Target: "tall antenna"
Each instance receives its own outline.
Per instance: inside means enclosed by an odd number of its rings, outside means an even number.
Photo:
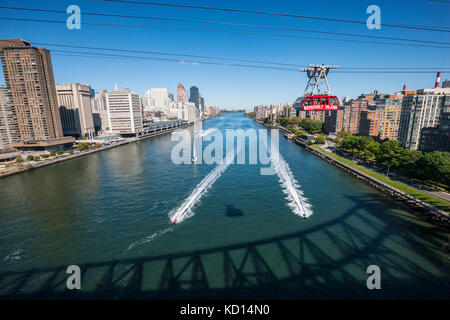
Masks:
[[[324,65],[315,65],[309,64],[309,68],[303,69],[299,69],[300,72],[306,72],[308,77],[308,82],[305,90],[304,95],[325,94],[330,95],[331,91],[328,83],[327,76],[330,69],[338,69],[340,66]],[[321,91],[320,83],[325,83],[326,87],[326,91]]]

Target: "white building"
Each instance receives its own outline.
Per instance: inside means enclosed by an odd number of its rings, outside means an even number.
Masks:
[[[106,99],[106,95],[107,91],[105,90],[103,90],[100,92],[95,93],[94,97],[91,98],[91,103],[93,112],[107,110]]]
[[[172,103],[174,103],[173,96],[167,88],[152,88],[146,91],[144,98],[146,111],[164,111],[169,108]]]
[[[398,138],[406,148],[413,150],[417,150],[419,147],[421,132],[423,128],[432,127],[438,127],[441,115],[444,109],[445,104],[449,104],[448,99],[450,99],[450,89],[446,88],[433,88],[431,89],[427,89],[417,90],[417,94],[403,97]]]
[[[165,114],[168,119],[182,119],[188,122],[192,122],[199,117],[199,112],[194,103],[190,102],[175,102],[172,95],[167,88],[152,88],[145,93],[144,102],[144,112],[161,112]]]
[[[108,111],[107,109],[105,110],[101,110],[95,111],[93,112],[94,126],[97,132],[105,133],[109,133],[109,120]]]
[[[124,89],[122,90],[117,90],[107,93],[106,96],[108,116],[109,126],[109,132],[113,134],[123,134],[130,135],[128,134],[139,135],[143,130],[143,126],[141,106],[139,95],[128,89]]]
[[[60,114],[62,127],[64,135],[72,135],[80,137],[84,135],[89,137],[93,136],[95,132],[91,104],[91,92],[90,94],[91,87],[88,85],[76,83],[70,83],[68,84],[57,84],[56,89],[58,105]]]
[[[190,102],[181,102],[177,104],[179,109],[181,110],[181,117],[178,118],[184,120],[188,123],[191,123],[195,121],[195,120],[199,118],[199,112],[194,103]]]

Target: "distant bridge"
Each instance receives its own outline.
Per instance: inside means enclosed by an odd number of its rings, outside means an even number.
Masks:
[[[169,121],[154,122],[156,123],[150,122],[144,122],[143,131],[140,136],[152,135],[151,134],[182,126],[182,125],[186,123],[184,120],[167,120]]]

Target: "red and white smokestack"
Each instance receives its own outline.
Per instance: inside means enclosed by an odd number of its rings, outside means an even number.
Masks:
[[[435,88],[439,88],[440,86],[440,80],[441,72],[437,72],[437,76],[435,86]]]
[[[406,84],[404,84],[403,88],[403,92],[405,92],[407,88]]]

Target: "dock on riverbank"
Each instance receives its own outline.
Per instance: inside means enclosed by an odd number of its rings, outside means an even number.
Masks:
[[[134,139],[132,139],[97,148],[79,152],[79,153],[58,156],[52,159],[41,161],[32,165],[31,164],[22,168],[19,168],[13,171],[2,173],[0,173],[0,178],[6,177],[25,172],[37,169],[72,159],[83,157],[90,154],[114,148],[124,145],[144,140],[169,133],[170,133],[176,130],[186,128],[193,125],[193,123],[187,123],[180,126],[171,128],[153,133]]]
[[[342,169],[386,194],[395,200],[399,201],[413,209],[424,218],[433,222],[448,226],[450,225],[450,219],[449,212],[438,208],[432,205],[394,187],[370,175],[363,172],[352,166],[348,165],[324,151],[314,145],[310,146],[300,140],[291,138],[290,140],[301,146],[306,150],[312,153],[318,157]],[[272,129],[279,129],[283,131],[287,137],[291,137],[295,136],[293,133],[285,128],[273,125],[267,124],[261,121],[255,120],[258,123]],[[411,186],[410,190],[415,190]]]

